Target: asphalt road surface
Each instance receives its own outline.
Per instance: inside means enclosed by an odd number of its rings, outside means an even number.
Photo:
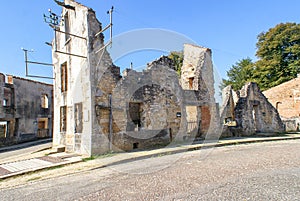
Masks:
[[[0,200],[89,200],[269,200],[300,200],[300,140],[291,140],[289,141],[281,141],[223,147],[216,148],[171,155],[160,156],[102,168],[96,168],[92,170],[61,177],[39,181],[30,181],[25,185],[0,190]]]
[[[0,152],[0,164],[24,159],[28,158],[32,158],[32,157],[35,153],[45,149],[47,149],[51,148],[52,144],[52,142],[47,142],[49,143],[44,143],[32,145],[29,145],[32,143],[26,143],[18,145],[14,145],[13,147],[15,147],[17,148],[8,151],[2,152]],[[27,146],[23,147],[23,146],[27,144],[30,144]],[[18,148],[17,147],[21,147],[22,148],[17,149]],[[31,142],[34,143],[36,142]],[[1,197],[0,199],[1,201]]]

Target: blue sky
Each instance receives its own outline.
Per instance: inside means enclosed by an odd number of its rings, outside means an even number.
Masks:
[[[199,45],[207,47],[212,49],[214,65],[221,77],[226,77],[226,72],[234,63],[243,58],[249,57],[256,61],[255,53],[256,49],[257,35],[282,22],[294,22],[299,23],[300,19],[299,12],[300,4],[300,0],[211,0],[207,1],[201,0],[150,0],[77,0],[81,3],[94,9],[100,22],[105,26],[110,21],[106,12],[112,5],[115,7],[114,18],[114,34],[118,35],[131,30],[147,28],[160,28],[170,30],[184,35],[196,42]],[[51,63],[51,48],[44,43],[52,41],[53,35],[53,31],[43,20],[43,13],[47,14],[50,7],[56,14],[60,14],[60,7],[55,4],[52,0],[16,0],[14,1],[5,1],[1,2],[0,22],[1,26],[0,39],[0,72],[7,74],[13,74],[19,76],[25,76],[24,54],[20,47],[34,50],[34,52],[29,54],[29,59],[32,60]],[[130,56],[137,58],[126,59],[116,62],[120,65],[124,65],[133,59],[137,67],[152,60],[161,53],[151,54],[144,58],[142,53],[138,53]],[[43,66],[31,66],[29,71],[33,74],[51,75],[51,68]]]

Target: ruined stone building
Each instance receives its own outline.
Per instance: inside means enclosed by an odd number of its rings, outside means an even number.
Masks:
[[[262,133],[276,133],[283,132],[284,126],[276,109],[268,101],[255,83],[248,83],[240,91],[235,92],[229,87],[225,88],[223,92],[224,101],[220,113],[214,97],[214,84],[213,69],[210,49],[185,43],[183,50],[183,65],[179,76],[175,70],[175,66],[172,60],[164,56],[148,64],[146,69],[141,72],[130,69],[126,69],[120,74],[120,67],[114,65],[104,43],[101,24],[97,19],[93,10],[72,0],[65,0],[62,12],[62,20],[59,26],[55,27],[55,35],[52,46],[55,82],[54,87],[54,127],[53,146],[65,146],[66,151],[89,155],[104,153],[111,150],[130,150],[138,148],[152,147],[158,144],[171,144],[182,140],[192,142],[197,138],[202,139],[217,139],[222,136],[247,136]]]
[[[284,131],[284,127],[279,115],[277,111],[267,99],[264,95],[260,90],[256,83],[247,83],[240,91],[236,92],[229,86],[223,89],[223,105],[221,109],[221,119],[224,123],[222,134],[224,137],[229,136],[246,136],[259,134],[266,133],[279,133]]]
[[[298,75],[298,77],[286,82],[267,90],[263,92],[264,94],[270,102],[278,111],[286,127],[287,132],[288,131],[299,131],[300,129],[300,75]]]
[[[30,80],[10,75],[6,76],[1,73],[0,76],[0,146],[7,145],[32,140],[39,138],[50,137],[52,136],[52,124],[53,108],[52,101],[53,87],[52,85]]]
[[[94,11],[72,0],[65,0],[66,7],[62,9],[63,22],[56,29],[52,46],[55,81],[54,86],[54,127],[53,146],[64,145],[67,151],[90,155],[104,153],[110,150],[131,150],[136,148],[149,147],[158,144],[172,143],[177,140],[192,140],[196,137],[203,138],[208,137],[213,138],[219,127],[219,113],[214,97],[214,80],[210,49],[187,44],[184,47],[184,59],[180,77],[176,72],[172,60],[166,57],[162,57],[148,64],[147,68],[142,73],[127,68],[121,76],[119,67],[114,65],[104,45],[103,34],[98,34],[102,29],[102,25],[96,18]]]

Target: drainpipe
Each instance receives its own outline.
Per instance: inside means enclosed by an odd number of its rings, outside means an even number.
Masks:
[[[109,118],[109,150],[112,151],[112,139],[113,141],[112,136],[112,96],[113,95],[109,94],[109,111],[110,109]]]

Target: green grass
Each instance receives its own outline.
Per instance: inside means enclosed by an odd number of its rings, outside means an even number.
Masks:
[[[112,152],[107,152],[107,153],[99,155],[93,155],[89,157],[81,159],[84,161],[82,162],[85,162],[96,159],[104,158],[111,157],[117,154],[118,153]]]
[[[48,171],[46,170],[51,170],[58,169],[64,167],[64,165],[58,165],[60,166],[55,166],[44,169],[44,170]],[[42,169],[42,171],[43,171],[43,170]]]
[[[34,177],[27,180],[27,182],[38,180],[42,178],[43,177],[37,176],[39,177]]]

